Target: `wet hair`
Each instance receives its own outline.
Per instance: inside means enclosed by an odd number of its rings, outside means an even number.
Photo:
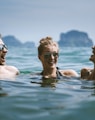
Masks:
[[[53,46],[57,47],[59,51],[59,47],[57,43],[58,42],[53,41],[53,39],[52,38],[47,36],[46,38],[42,38],[39,42],[38,51],[38,55],[41,55],[45,48],[50,45]]]

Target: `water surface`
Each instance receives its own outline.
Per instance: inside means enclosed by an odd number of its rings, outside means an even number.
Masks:
[[[86,120],[94,120],[95,118],[95,85],[94,81],[88,81],[77,78],[66,79],[66,78],[57,81],[54,86],[50,85],[44,86],[40,84],[41,80],[38,76],[33,76],[32,74],[37,72],[41,72],[42,68],[41,64],[38,58],[37,57],[37,49],[35,48],[9,48],[9,51],[7,57],[7,64],[13,65],[17,67],[20,71],[21,72],[19,76],[18,75],[15,81],[7,80],[0,80],[0,120],[44,120],[42,119],[49,120]],[[58,64],[57,66],[61,69],[73,69],[79,73],[80,74],[81,67],[82,68],[86,66],[91,67],[93,68],[93,64],[89,61],[89,57],[90,57],[92,51],[91,48],[61,48],[60,50],[60,54]]]

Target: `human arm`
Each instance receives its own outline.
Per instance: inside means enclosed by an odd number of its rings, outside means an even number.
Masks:
[[[78,73],[75,71],[71,69],[67,69],[69,70],[60,70],[61,73],[66,76],[71,77],[79,77]]]

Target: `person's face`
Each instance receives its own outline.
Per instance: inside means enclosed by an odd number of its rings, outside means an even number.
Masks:
[[[4,65],[5,63],[5,56],[8,50],[7,49],[7,48],[2,40],[0,38],[0,65]]]
[[[50,46],[50,45],[46,47],[43,52],[42,55],[39,56],[40,61],[41,60],[44,70],[45,68],[48,69],[46,68],[50,69],[55,68],[58,60],[58,48],[55,46]]]
[[[91,61],[94,63],[95,63],[95,55],[90,55],[92,56],[88,59]]]
[[[90,56],[89,60],[93,62],[94,64],[95,62],[95,46],[93,47],[92,48],[92,53],[94,53]]]

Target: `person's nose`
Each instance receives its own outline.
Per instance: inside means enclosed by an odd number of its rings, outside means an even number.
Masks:
[[[50,56],[50,59],[54,59],[54,57],[52,53]]]
[[[5,47],[3,50],[3,53],[7,53],[8,51]]]

